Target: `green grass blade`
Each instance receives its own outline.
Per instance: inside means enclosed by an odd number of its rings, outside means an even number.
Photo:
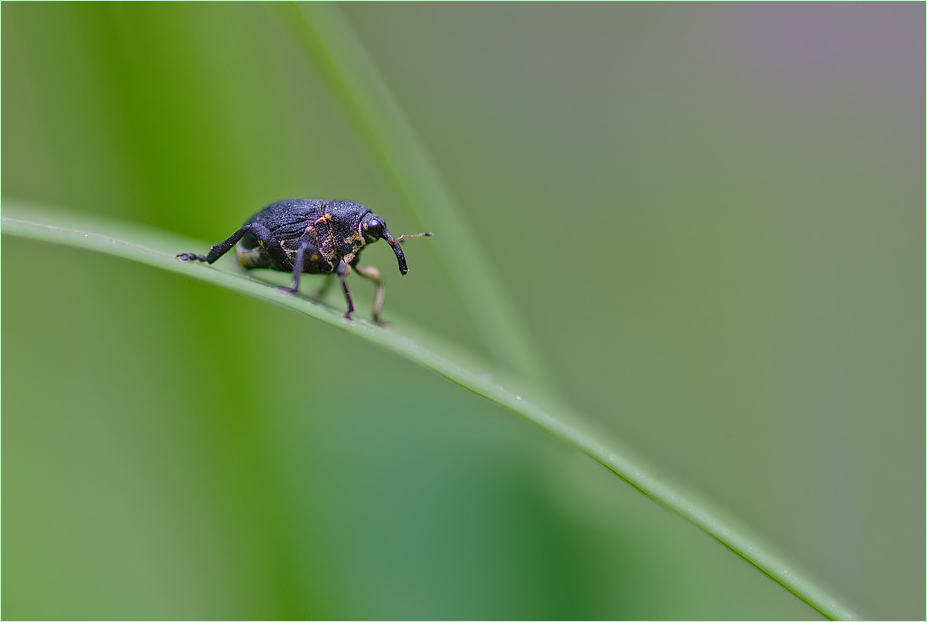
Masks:
[[[441,176],[391,92],[366,54],[362,45],[335,6],[328,3],[289,3],[278,6],[281,14],[309,59],[318,68],[349,119],[375,156],[398,195],[420,221],[421,226],[440,235],[441,243],[435,246],[442,266],[490,351],[503,368],[513,370],[536,382],[543,379],[539,361],[526,332],[519,321],[476,238]]]
[[[759,539],[727,520],[717,511],[680,493],[675,487],[654,474],[654,470],[613,439],[588,428],[585,422],[567,408],[535,389],[526,390],[510,380],[489,378],[478,362],[429,335],[417,334],[414,338],[364,321],[346,321],[341,312],[305,298],[291,295],[239,271],[231,271],[219,265],[189,264],[175,259],[176,252],[205,247],[204,243],[150,228],[64,212],[22,202],[3,200],[2,234],[55,243],[121,257],[182,274],[290,308],[378,345],[442,376],[468,390],[512,411],[590,456],[632,486],[701,529],[825,616],[834,619],[851,619],[856,617],[848,608],[760,545]]]

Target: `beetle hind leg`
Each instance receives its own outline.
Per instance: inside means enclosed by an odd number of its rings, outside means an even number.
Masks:
[[[175,256],[182,261],[198,261],[212,264],[231,249],[248,233],[255,236],[275,263],[279,265],[290,267],[290,263],[282,246],[267,227],[259,223],[253,222],[241,227],[225,240],[212,246],[206,256],[194,253],[180,253]]]
[[[212,246],[207,256],[194,253],[180,253],[175,256],[182,261],[198,261],[212,264],[234,246],[250,229],[249,225],[245,225],[236,231],[224,241]]]

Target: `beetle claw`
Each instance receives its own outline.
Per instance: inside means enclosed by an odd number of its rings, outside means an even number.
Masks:
[[[199,255],[195,253],[177,253],[176,258],[184,262],[195,261],[207,262],[207,258],[203,255]]]

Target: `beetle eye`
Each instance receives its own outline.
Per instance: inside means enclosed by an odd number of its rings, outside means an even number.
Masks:
[[[376,219],[372,219],[364,223],[365,233],[368,237],[378,238],[382,237],[384,229],[384,224],[382,220]]]

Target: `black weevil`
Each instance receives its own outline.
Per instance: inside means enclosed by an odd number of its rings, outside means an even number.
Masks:
[[[390,244],[397,259],[400,273],[404,275],[409,271],[400,245],[405,238],[431,236],[431,232],[394,237],[390,234],[383,219],[377,216],[367,207],[359,203],[316,199],[289,199],[273,203],[260,210],[224,241],[212,246],[208,254],[181,253],[176,256],[183,261],[199,261],[213,263],[235,246],[240,264],[247,269],[264,268],[293,273],[293,286],[286,291],[298,292],[301,273],[328,274],[320,290],[320,296],[330,283],[332,273],[340,279],[347,304],[346,318],[350,320],[354,307],[345,278],[352,267],[358,274],[378,284],[373,311],[373,320],[379,322],[384,290],[380,272],[377,268],[357,266],[361,252],[366,245],[382,238]]]

